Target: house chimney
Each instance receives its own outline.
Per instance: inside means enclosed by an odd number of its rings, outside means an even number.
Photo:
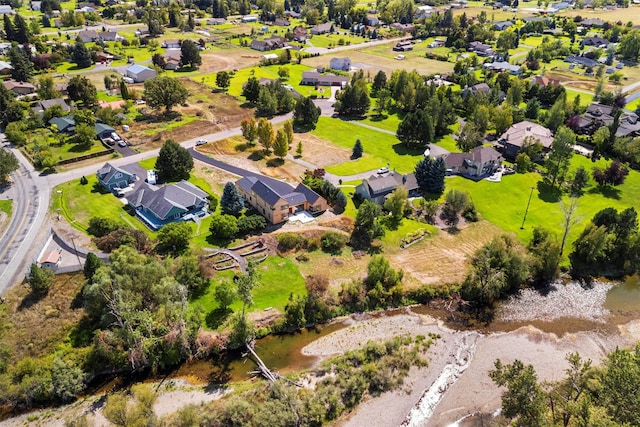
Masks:
[[[402,183],[405,184],[407,180],[407,176],[405,175],[403,175],[402,179]]]

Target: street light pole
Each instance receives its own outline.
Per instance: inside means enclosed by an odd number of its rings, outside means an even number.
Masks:
[[[531,186],[531,189],[526,208],[523,219],[522,224],[520,228],[522,231],[524,228],[524,226],[529,208],[531,202],[533,191],[535,187]]]

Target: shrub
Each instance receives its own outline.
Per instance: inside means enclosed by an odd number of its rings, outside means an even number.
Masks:
[[[217,238],[225,239],[229,239],[235,235],[238,231],[238,220],[232,215],[222,214],[224,215],[219,215],[213,216],[210,226],[210,233]]]
[[[330,253],[339,253],[346,244],[348,239],[347,236],[343,235],[342,233],[330,231],[325,231],[321,237],[321,246],[323,251]]]
[[[300,249],[306,247],[306,239],[300,235],[296,233],[282,233],[277,236],[278,246],[279,250],[286,252],[287,251],[295,249]]]
[[[87,230],[89,234],[99,238],[107,235],[112,232],[116,230],[120,227],[119,223],[113,219],[101,217],[91,217],[89,220],[89,226]]]
[[[238,233],[243,235],[258,231],[264,229],[267,225],[265,218],[261,215],[253,214],[254,215],[243,216],[237,220]]]

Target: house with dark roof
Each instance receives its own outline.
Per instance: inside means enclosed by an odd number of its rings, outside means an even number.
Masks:
[[[331,22],[326,22],[328,23],[319,24],[315,26],[310,29],[310,33],[313,35],[319,35],[323,34],[330,33],[332,32],[332,28],[334,28],[334,24]]]
[[[302,76],[301,85],[328,86],[339,86],[344,87],[350,80],[348,76],[338,76],[331,73],[323,74],[313,70],[303,72]]]
[[[553,136],[552,131],[536,123],[528,121],[522,121],[511,126],[508,130],[503,133],[497,143],[502,147],[505,157],[511,158],[515,158],[523,146],[530,141],[541,143],[544,149],[548,151],[551,147],[553,142]]]
[[[327,201],[308,187],[300,183],[295,188],[284,182],[256,175],[243,177],[234,184],[247,203],[265,217],[270,223],[275,224],[287,221],[289,216],[301,211],[306,211],[312,214],[318,214],[328,209]]]
[[[391,172],[386,175],[374,175],[367,179],[363,179],[361,183],[356,188],[355,192],[363,199],[370,200],[378,204],[382,205],[388,196],[398,187],[404,187],[408,192],[410,197],[414,197],[418,196],[418,185],[414,173],[404,175],[395,172]]]
[[[469,44],[468,51],[474,52],[475,53],[479,56],[490,57],[494,55],[495,53],[490,45],[475,41],[474,41]]]
[[[294,29],[293,31],[294,41],[305,43],[307,39],[307,30],[303,27],[299,26],[295,28]]]
[[[495,22],[493,25],[493,29],[500,31],[506,30],[507,29],[513,26],[515,24],[511,21],[507,20],[508,21],[503,21]]]
[[[485,63],[484,66],[485,69],[494,71],[503,72],[505,71],[510,73],[512,75],[518,75],[522,73],[522,68],[518,65],[511,64],[505,61],[501,61],[499,62]]]
[[[188,220],[206,216],[208,207],[208,194],[189,182],[183,180],[177,183],[158,187],[144,182],[133,192],[126,196],[127,203],[136,210],[136,215],[151,229],[156,230],[169,223],[182,220]]]
[[[589,19],[585,19],[580,22],[580,25],[586,27],[603,27],[605,23],[606,22],[601,19],[597,18],[587,18]]]
[[[105,165],[97,171],[96,175],[98,179],[98,183],[103,187],[109,191],[111,191],[115,188],[125,188],[136,181],[136,175],[128,172],[109,163],[105,163]]]
[[[599,64],[597,61],[584,56],[579,56],[572,55],[565,57],[564,62],[572,63],[573,64],[580,65],[586,68],[599,66]]]
[[[589,37],[585,37],[581,42],[580,46],[583,48],[586,46],[588,46],[605,47],[609,45],[610,41],[607,39],[600,37],[595,36],[591,36]]]
[[[67,112],[71,111],[70,106],[65,102],[63,98],[53,98],[55,99],[44,100],[38,101],[33,109],[37,113],[42,113],[53,106],[58,105],[62,108],[62,111]]]
[[[48,123],[50,125],[55,125],[57,132],[62,133],[67,133],[71,134],[71,133],[75,132],[75,120],[73,116],[66,116],[62,117],[55,117],[50,119]]]
[[[260,51],[268,51],[282,48],[287,45],[287,41],[285,38],[277,36],[273,36],[263,40],[253,40],[250,45],[250,48]]]
[[[449,153],[444,156],[445,164],[449,173],[454,174],[460,174],[468,176],[472,178],[480,178],[488,175],[492,175],[501,165],[503,158],[499,152],[490,147],[479,146],[475,148],[469,153]]]
[[[99,40],[100,38],[98,32],[94,30],[83,30],[79,32],[77,37],[84,43],[94,42]]]

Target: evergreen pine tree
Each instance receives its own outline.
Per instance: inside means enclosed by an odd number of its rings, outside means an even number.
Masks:
[[[445,188],[445,184],[444,180],[446,175],[446,167],[443,157],[434,158],[427,156],[417,164],[415,170],[415,175],[420,191],[423,195],[430,194],[442,194]]]
[[[3,17],[5,38],[10,41],[16,41],[16,33],[15,28],[9,16],[9,14],[4,14]]]
[[[353,146],[351,158],[353,159],[357,159],[363,156],[363,147],[361,143],[360,139],[357,139],[354,146]]]
[[[222,214],[234,215],[235,216],[239,215],[244,207],[244,201],[238,190],[235,185],[231,182],[227,182],[224,187],[223,194],[220,200],[220,205]]]
[[[122,100],[127,100],[129,99],[129,95],[128,88],[124,80],[121,80],[120,83],[120,89],[121,97],[124,99]]]
[[[20,14],[17,14],[14,19],[15,36],[15,40],[20,44],[25,44],[29,42],[30,33],[28,25],[24,19]]]
[[[87,255],[83,270],[83,273],[86,279],[90,282],[98,268],[100,268],[103,264],[102,260],[96,256],[93,252],[89,252]]]

